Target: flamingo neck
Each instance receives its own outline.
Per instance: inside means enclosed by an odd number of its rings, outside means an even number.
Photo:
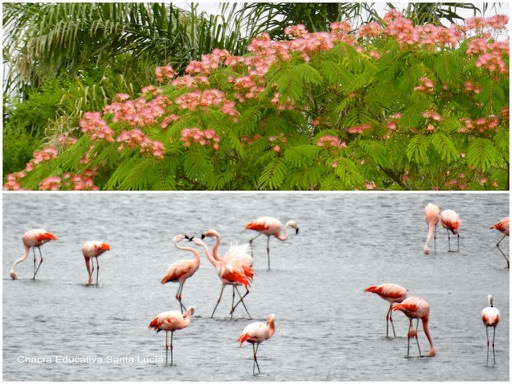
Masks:
[[[215,259],[212,255],[210,251],[205,243],[201,241],[198,245],[202,246],[204,248],[205,252],[206,255],[208,259],[215,268],[218,269],[221,267],[221,262]]]
[[[216,242],[213,247],[212,250],[213,256],[217,261],[221,261],[221,258],[218,252],[218,249],[221,243],[221,238],[219,233],[215,232],[213,232],[213,236],[216,238]]]
[[[288,228],[290,224],[288,221],[284,227],[284,233],[279,232],[279,233],[274,236],[278,239],[278,240],[283,241],[287,239],[289,235],[288,230]]]
[[[426,241],[424,249],[425,254],[429,254],[430,252],[429,246],[430,240],[431,240],[435,225],[431,223],[429,223],[428,226],[428,232]]]
[[[15,261],[11,269],[10,274],[10,275],[12,279],[16,279],[17,277],[15,270],[15,267],[19,264],[26,260],[29,254],[30,248],[30,246],[26,245],[24,245],[24,255],[19,259]]]
[[[200,253],[195,248],[182,246],[175,242],[174,244],[177,249],[182,250],[188,251],[193,253],[195,259],[198,263],[200,260]]]
[[[429,356],[433,357],[434,355],[435,357],[436,353],[434,345],[431,337],[430,334],[428,326],[428,317],[426,317],[422,319],[423,329],[426,336],[428,340],[430,345]]]

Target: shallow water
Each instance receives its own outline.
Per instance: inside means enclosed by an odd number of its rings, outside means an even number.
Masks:
[[[140,193],[52,194],[8,193],[3,195],[3,380],[92,381],[148,380],[235,381],[509,381],[509,271],[495,245],[501,235],[488,227],[509,213],[509,196],[505,193],[472,194],[312,193]],[[200,270],[184,284],[183,299],[186,306],[193,305],[197,309],[189,327],[174,334],[174,367],[164,367],[165,334],[147,330],[150,320],[163,311],[180,309],[175,297],[177,284],[160,285],[160,280],[170,263],[192,255],[173,247],[172,237],[180,233],[197,236],[206,229],[216,229],[223,235],[222,254],[231,242],[247,242],[255,233],[243,230],[246,223],[260,216],[274,216],[284,222],[292,218],[299,223],[300,233],[283,242],[270,239],[271,270],[267,270],[265,236],[254,240],[255,276],[250,295],[244,300],[254,320],[249,320],[243,308],[237,308],[233,319],[229,318],[231,289],[227,287],[214,319],[210,317],[222,284],[202,252]],[[438,356],[418,358],[416,343],[411,343],[411,358],[406,358],[408,320],[400,311],[393,314],[398,338],[385,339],[387,302],[372,294],[363,292],[368,285],[394,283],[407,287],[410,296],[424,297],[431,304],[430,329]],[[461,218],[460,253],[448,253],[447,231],[437,228],[436,251],[427,256],[422,253],[427,231],[422,208],[429,202],[457,211]],[[31,228],[45,228],[58,236],[60,240],[43,245],[44,260],[35,282],[31,280],[33,272],[32,256],[17,267],[19,281],[9,279],[10,266],[24,253],[20,235]],[[252,376],[252,346],[247,344],[240,348],[236,340],[248,323],[263,320],[271,313],[276,313],[276,334],[259,346],[258,359],[262,374]],[[486,366],[486,335],[479,314],[491,293],[502,315],[496,334],[496,365]],[[87,240],[109,241],[113,249],[100,257],[100,286],[85,286],[87,275],[80,247]],[[418,333],[422,352],[428,353],[428,343],[420,326]],[[509,238],[501,243],[508,255]]]

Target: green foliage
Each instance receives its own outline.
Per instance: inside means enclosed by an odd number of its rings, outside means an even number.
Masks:
[[[64,179],[68,175],[89,175],[100,189],[123,190],[333,190],[507,189],[509,167],[508,72],[492,70],[476,64],[478,54],[467,55],[469,44],[466,40],[454,48],[449,44],[410,44],[384,34],[371,38],[346,34],[342,42],[334,39],[325,45],[325,34],[311,34],[306,41],[291,37],[297,45],[260,39],[259,51],[235,58],[230,62],[213,54],[200,63],[194,61],[190,67],[199,68],[192,76],[199,83],[182,86],[169,80],[142,93],[113,73],[97,87],[90,86],[86,76],[66,102],[69,109],[92,111],[81,107],[95,105],[99,111],[106,100],[111,100],[110,111],[92,124],[82,116],[82,134],[69,130],[79,139],[72,146],[60,148],[57,158],[44,161],[20,181],[22,187],[36,189],[45,186],[50,176]],[[113,139],[93,138],[92,129],[104,129],[107,124]],[[119,89],[132,96],[127,102],[119,101],[114,94]],[[502,53],[501,58],[508,63],[508,53]],[[151,145],[161,145],[161,151],[155,151]],[[62,182],[61,188],[74,188]],[[191,78],[178,76],[180,81]]]

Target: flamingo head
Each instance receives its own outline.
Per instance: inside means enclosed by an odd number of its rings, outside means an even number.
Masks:
[[[190,239],[187,235],[183,234],[178,234],[180,235],[175,236],[173,240],[175,244],[176,243],[177,243],[183,240],[184,239]]]
[[[186,313],[185,312],[184,317],[190,317],[194,314],[195,310],[196,309],[192,306],[190,306],[189,308],[188,306]]]
[[[13,270],[10,271],[10,276],[13,280],[17,279],[17,276],[15,271]]]
[[[215,230],[210,230],[203,232],[201,235],[201,239],[204,239],[206,237],[218,237],[220,236],[218,232]]]
[[[296,222],[292,220],[291,220],[285,225],[288,227],[295,229],[295,233],[298,234],[299,232],[299,228]]]

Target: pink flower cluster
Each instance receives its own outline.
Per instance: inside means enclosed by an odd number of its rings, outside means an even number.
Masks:
[[[76,143],[78,140],[78,139],[64,135],[59,135],[57,138],[57,140],[58,144],[63,146],[65,147],[69,147]]]
[[[227,100],[225,94],[219,90],[215,89],[209,89],[211,90],[189,92],[178,97],[175,101],[179,106],[180,109],[187,109],[193,111],[197,108],[206,108],[213,106],[220,108],[223,113],[227,115],[232,116],[235,123],[239,114],[235,108],[235,102]]]
[[[26,165],[25,170],[29,172],[33,170],[35,165],[45,161],[48,161],[57,157],[58,153],[57,149],[52,146],[33,152],[33,157]]]
[[[480,17],[469,18],[465,19],[464,26],[465,31],[475,30],[479,34],[483,34],[485,29],[506,30],[509,18],[505,15],[496,15],[488,18]]]
[[[195,127],[191,128],[186,128],[181,131],[181,136],[180,140],[183,142],[185,147],[190,147],[192,143],[197,143],[203,146],[211,146],[215,151],[219,149],[220,138],[217,134],[214,129],[209,129],[202,131],[198,128]]]
[[[418,85],[414,87],[414,91],[422,92],[426,94],[434,94],[434,85],[433,81],[428,78],[424,76],[418,80]]]
[[[24,190],[19,182],[25,175],[25,173],[23,172],[17,172],[12,174],[8,174],[6,178],[6,182],[3,186],[3,190],[8,190],[12,191],[17,190]]]
[[[142,127],[149,125],[156,124],[159,118],[165,114],[166,112],[165,108],[170,102],[168,98],[162,95],[158,95],[157,97],[148,101],[141,97],[135,100],[128,100],[124,103],[116,102],[106,106],[104,109],[104,114],[112,114],[112,122],[126,122],[133,127],[137,126]]]
[[[326,135],[322,137],[317,141],[317,145],[321,147],[331,148],[333,147],[340,148],[344,148],[347,146],[346,143],[337,137],[330,135]]]
[[[100,112],[85,112],[83,116],[79,123],[81,130],[89,136],[91,140],[105,140],[109,142],[113,142],[114,140],[112,136],[114,132],[102,118]]]
[[[184,75],[172,81],[172,85],[177,89],[184,88],[191,90],[197,89],[202,86],[206,86],[210,85],[209,81],[207,76],[198,76]]]
[[[362,133],[366,130],[370,128],[370,124],[361,124],[363,125],[352,126],[354,127],[349,127],[347,130],[348,133]]]
[[[234,95],[240,102],[243,102],[247,99],[257,99],[260,94],[264,91],[264,87],[265,81],[262,76],[254,75],[252,76],[243,76],[236,78],[230,78],[229,81],[233,82],[234,89],[237,91]]]
[[[39,190],[48,190],[55,191],[60,190],[61,186],[61,178],[56,176],[50,176],[45,179],[41,182],[39,184]]]
[[[476,130],[482,133],[486,131],[492,130],[496,129],[500,122],[496,116],[490,116],[486,117],[479,118],[475,120],[468,118],[462,118],[461,120],[464,124],[465,127],[459,130],[459,132],[470,132]]]
[[[277,92],[275,92],[273,98],[271,99],[271,103],[276,106],[277,110],[281,111],[288,110],[293,110],[295,107],[294,103],[288,98],[285,103],[280,102],[279,100],[280,94]]]
[[[268,139],[272,146],[272,150],[277,153],[279,153],[286,143],[287,139],[283,133],[281,133],[277,136],[272,135],[271,137],[270,135]]]
[[[387,123],[387,128],[393,131],[394,129],[395,131],[398,127],[398,121],[402,116],[402,114],[400,113],[396,113],[392,115],[390,119]]]
[[[427,110],[422,113],[422,117],[426,119],[429,119],[435,121],[440,122],[443,120],[441,115],[439,113],[429,110]]]
[[[96,191],[100,189],[94,184],[93,176],[95,175],[95,172],[89,169],[88,169],[82,175],[78,174],[72,174],[68,172],[64,173],[62,183],[68,190],[73,190],[78,191],[87,190]]]
[[[137,128],[129,131],[123,130],[121,134],[117,137],[116,141],[120,142],[122,144],[118,147],[118,151],[121,151],[125,145],[129,148],[141,147],[140,148],[141,153],[149,152],[152,155],[160,159],[164,158],[165,149],[163,144],[158,141],[154,141],[147,137],[141,130]]]
[[[163,83],[164,81],[168,81],[172,79],[177,76],[177,74],[174,70],[171,65],[167,65],[165,66],[157,66],[155,69],[155,76],[158,82]]]
[[[230,55],[228,51],[224,49],[215,48],[210,54],[201,56],[201,61],[191,61],[184,71],[190,74],[204,74],[208,75],[213,70],[218,69],[222,62],[227,59]]]

